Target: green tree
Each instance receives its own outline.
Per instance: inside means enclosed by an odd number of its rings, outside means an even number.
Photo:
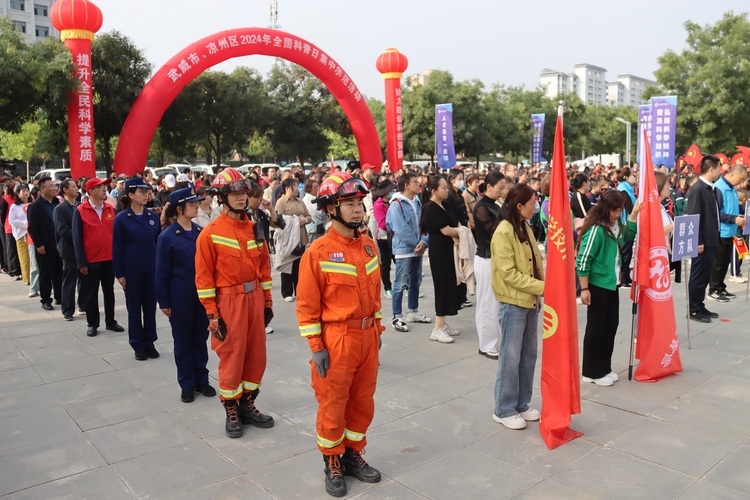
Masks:
[[[112,140],[119,135],[125,120],[135,100],[143,88],[151,72],[152,66],[147,60],[142,50],[136,47],[129,38],[116,31],[112,31],[96,37],[92,46],[92,70],[94,101],[94,129],[96,138],[103,147],[103,157],[107,173],[111,172],[112,160]]]
[[[590,132],[580,139],[581,148],[590,154],[605,154],[617,152],[625,156],[626,142],[626,126],[615,119],[619,117],[631,123],[631,159],[636,158],[635,151],[637,142],[638,112],[636,108],[622,106],[618,107],[606,106],[586,106],[584,115]]]
[[[255,130],[248,139],[245,153],[252,159],[258,159],[262,163],[266,163],[275,156],[275,153],[272,142],[267,134],[263,134]]]
[[[746,13],[736,14],[729,11],[716,24],[703,26],[690,21],[684,23],[687,34],[687,48],[679,54],[669,50],[659,58],[660,68],[654,73],[664,95],[678,95],[677,138],[677,151],[686,151],[693,141],[703,150],[710,152],[732,152],[736,145],[750,144],[750,96],[747,91],[750,86],[750,25]]]
[[[29,177],[29,162],[36,154],[36,146],[39,136],[40,126],[37,122],[28,121],[23,124],[18,132],[0,132],[0,152],[5,158],[17,160],[21,160],[26,162],[27,178]]]

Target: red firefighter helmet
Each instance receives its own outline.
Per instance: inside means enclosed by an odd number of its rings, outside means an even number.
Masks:
[[[335,172],[323,181],[319,188],[316,201],[319,209],[323,209],[328,205],[341,200],[355,198],[364,197],[369,194],[369,190],[363,180],[356,178],[345,172]]]
[[[252,185],[250,180],[246,180],[235,168],[226,168],[215,176],[211,184],[209,192],[212,194],[226,194],[226,193],[252,189]]]

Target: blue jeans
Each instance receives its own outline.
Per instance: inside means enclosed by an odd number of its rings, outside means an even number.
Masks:
[[[499,361],[495,387],[495,406],[494,415],[503,418],[528,410],[531,398],[535,365],[537,357],[537,349],[538,313],[536,307],[531,309],[500,302],[498,317],[503,330],[499,356]]]
[[[395,272],[395,278],[392,291],[392,303],[393,317],[398,318],[402,317],[402,298],[404,291],[408,286],[408,312],[414,312],[418,311],[418,306],[419,290],[422,278],[422,256],[411,257],[396,259]]]

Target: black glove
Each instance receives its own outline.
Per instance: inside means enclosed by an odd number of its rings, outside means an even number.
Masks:
[[[209,320],[209,324],[208,331],[215,337],[220,341],[224,341],[226,337],[227,330],[225,322],[221,318]]]
[[[265,307],[264,310],[264,321],[265,325],[263,326],[268,326],[272,320],[274,316],[274,315],[273,311],[271,307]]]
[[[312,353],[312,359],[318,373],[321,378],[325,378],[326,373],[329,367],[329,356],[327,351],[328,350],[324,349],[320,351]]]

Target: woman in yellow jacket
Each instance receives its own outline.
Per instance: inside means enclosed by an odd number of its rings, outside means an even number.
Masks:
[[[525,184],[517,184],[511,188],[501,209],[500,222],[492,237],[491,246],[492,287],[496,299],[500,302],[499,319],[503,331],[495,389],[495,407],[492,419],[510,429],[524,429],[527,421],[534,421],[540,419],[540,412],[530,406],[535,365],[537,357],[538,318],[542,305],[541,297],[544,289],[542,258],[528,221],[535,213],[536,201],[535,192]]]

